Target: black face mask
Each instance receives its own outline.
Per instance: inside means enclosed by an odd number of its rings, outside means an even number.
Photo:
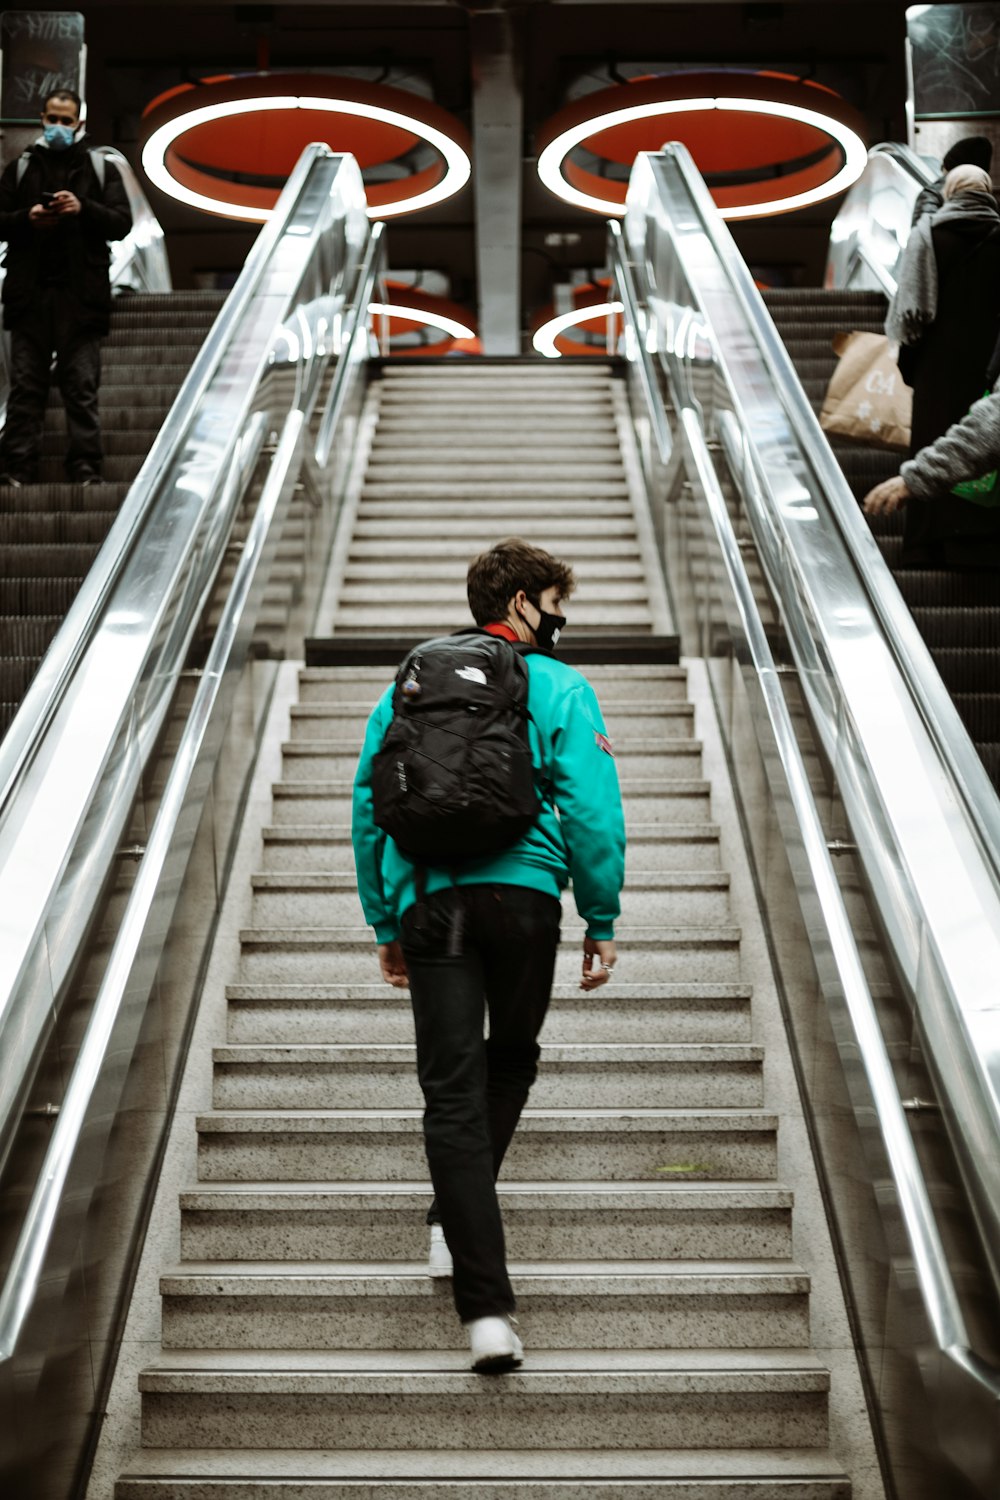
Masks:
[[[530,600],[540,615],[538,626],[531,626],[523,614],[519,611],[520,616],[524,622],[533,633],[538,646],[548,650],[554,650],[558,642],[561,633],[567,622],[564,616],[543,611],[536,601]]]

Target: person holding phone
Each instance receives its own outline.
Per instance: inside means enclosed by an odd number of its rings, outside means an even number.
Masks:
[[[109,243],[128,235],[132,220],[125,189],[116,167],[93,152],[82,133],[80,97],[71,89],[60,89],[47,97],[41,115],[42,133],[28,152],[7,166],[0,178],[0,239],[7,241],[2,299],[4,328],[10,335],[10,393],[0,451],[0,486],[16,487],[36,480],[53,359],[67,421],[66,469],[69,480],[84,484],[100,483],[103,458],[98,409],[101,337],[107,333],[110,314]]]

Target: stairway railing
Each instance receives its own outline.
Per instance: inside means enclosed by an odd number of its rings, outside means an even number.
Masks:
[[[0,1167],[12,1149],[41,1049],[56,1022],[61,998],[85,951],[95,913],[116,867],[138,788],[159,739],[229,547],[233,526],[262,455],[269,466],[183,733],[65,1090],[51,1113],[55,1125],[34,1184],[0,1295],[0,1368],[14,1357],[42,1285],[51,1302],[54,1274],[48,1259],[58,1218],[63,1243],[69,1221],[80,1225],[100,1180],[67,1181],[111,1130],[209,788],[278,539],[306,449],[306,429],[328,372],[337,391],[364,367],[366,310],[382,268],[383,230],[369,225],[361,177],[354,160],[311,145],[302,156],[195,363],[113,528],[0,752],[0,897],[4,935],[0,962]],[[61,1256],[55,1274],[70,1274],[74,1257]]]
[[[757,555],[779,609],[803,697],[836,781],[891,954],[910,995],[994,1286],[1000,1286],[1000,1052],[995,1039],[995,978],[1000,962],[1000,804],[834,460],[746,266],[683,146],[640,158],[632,175],[624,234],[612,226],[612,263],[631,326],[623,348],[633,362],[654,363],[636,389],[659,388],[674,411],[687,478],[711,515],[723,554],[733,551],[717,502],[718,475],[735,484]],[[935,1354],[923,1364],[941,1422],[941,1445],[985,1496],[1000,1456],[996,1419],[1000,1373],[974,1351],[915,1156],[900,1140],[901,1101],[891,1071],[876,1065],[864,1027],[855,1022],[869,1007],[848,1004],[852,990],[822,921],[823,870],[814,868],[801,830],[788,850],[807,929],[827,933],[815,947],[817,970],[838,1007],[834,1022],[848,1083],[857,1086],[859,1054],[871,1071],[854,1104],[861,1117],[876,1120]],[[746,636],[736,629],[738,659],[748,649]]]

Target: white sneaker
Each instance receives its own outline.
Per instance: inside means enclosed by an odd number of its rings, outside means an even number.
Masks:
[[[453,1263],[452,1256],[444,1237],[442,1225],[433,1223],[430,1227],[430,1241],[428,1267],[431,1278],[438,1279],[450,1278],[453,1273]]]
[[[515,1320],[508,1315],[482,1317],[466,1324],[470,1340],[473,1370],[482,1373],[501,1373],[518,1367],[523,1361],[523,1345],[514,1328]]]

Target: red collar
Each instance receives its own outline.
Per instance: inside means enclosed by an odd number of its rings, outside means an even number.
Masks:
[[[513,628],[504,622],[494,622],[483,627],[487,632],[493,635],[512,642],[516,642],[519,638]]]

